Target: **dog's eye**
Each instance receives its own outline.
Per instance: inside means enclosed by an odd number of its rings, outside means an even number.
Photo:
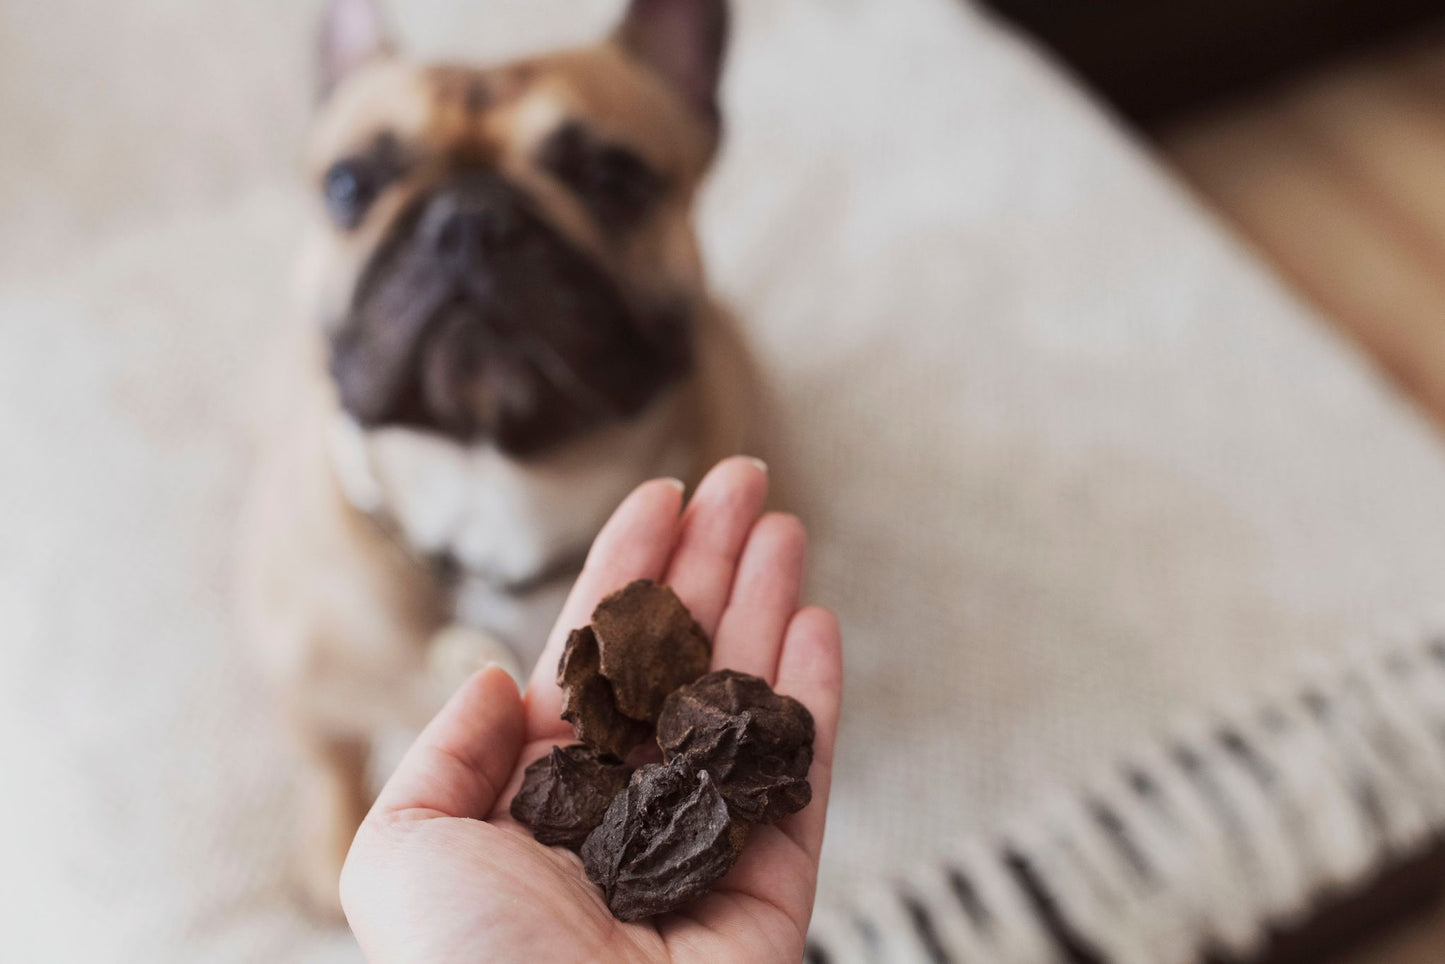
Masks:
[[[633,152],[620,146],[591,143],[579,125],[569,124],[552,136],[543,150],[542,161],[551,173],[575,191],[602,225],[612,229],[632,227],[641,220],[664,190],[664,180]]]
[[[323,189],[327,212],[336,225],[346,230],[354,229],[360,222],[383,186],[372,166],[358,160],[347,160],[336,163],[328,170],[324,178]]]
[[[642,216],[660,191],[660,180],[647,165],[631,152],[621,148],[609,147],[593,152],[586,166],[586,191],[599,203],[611,208],[611,213],[623,220],[632,221]]]

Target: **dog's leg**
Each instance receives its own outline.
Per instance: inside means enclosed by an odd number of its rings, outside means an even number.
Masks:
[[[271,436],[258,469],[242,524],[239,613],[299,751],[300,822],[297,840],[301,890],[316,910],[339,915],[338,874],[350,842],[370,803],[368,763],[374,737],[418,717],[418,694],[427,685],[426,643],[449,618],[449,604],[433,575],[369,520],[350,507],[333,476],[325,443],[325,405],[293,404],[290,422]]]
[[[298,879],[303,899],[315,914],[340,921],[342,916],[338,890],[340,871],[353,838],[370,805],[371,799],[367,778],[371,743],[366,738],[305,732],[300,738],[306,765],[301,768],[299,837],[296,852]]]

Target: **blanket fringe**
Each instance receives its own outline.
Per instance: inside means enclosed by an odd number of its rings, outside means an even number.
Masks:
[[[1305,668],[1295,685],[1182,721],[1080,787],[1046,800],[986,838],[962,841],[942,859],[857,895],[851,904],[820,908],[809,934],[808,960],[817,964],[955,964],[1164,964],[1247,959],[1261,950],[1271,931],[1300,924],[1320,903],[1343,895],[1385,868],[1419,853],[1445,830],[1445,634],[1417,633],[1357,647]]]

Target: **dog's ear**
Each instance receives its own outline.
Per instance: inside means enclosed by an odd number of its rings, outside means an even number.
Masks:
[[[375,0],[327,0],[319,30],[319,94],[323,100],[356,69],[376,58],[390,55],[394,49],[382,14]]]
[[[616,42],[662,77],[715,129],[719,123],[718,89],[728,38],[728,0],[630,0],[629,8],[615,35]]]

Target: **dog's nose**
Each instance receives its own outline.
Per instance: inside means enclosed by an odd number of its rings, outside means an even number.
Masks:
[[[438,192],[427,204],[421,228],[425,241],[437,256],[460,265],[469,263],[479,256],[495,251],[514,237],[519,227],[520,214],[515,201],[504,188],[483,181],[450,187]]]

